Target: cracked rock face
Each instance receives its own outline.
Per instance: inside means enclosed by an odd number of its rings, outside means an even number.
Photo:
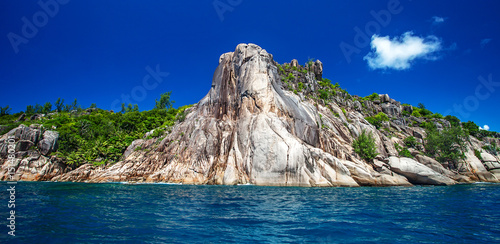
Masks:
[[[18,161],[17,168],[23,179],[62,181],[108,182],[113,181],[142,182],[163,182],[193,184],[248,184],[278,186],[383,186],[422,184],[444,185],[481,180],[498,182],[497,177],[486,170],[471,151],[463,170],[466,176],[449,171],[431,158],[417,157],[418,162],[407,158],[398,158],[394,143],[404,144],[401,139],[385,135],[365,120],[358,100],[354,102],[349,113],[342,109],[339,104],[348,105],[346,99],[327,104],[319,104],[284,89],[277,67],[272,55],[255,44],[239,44],[235,51],[221,55],[213,77],[211,89],[206,96],[190,109],[184,121],[177,124],[164,139],[135,140],[123,154],[123,160],[107,167],[101,167],[85,164],[76,169],[71,169],[55,161],[51,163],[45,155],[57,149],[57,134],[53,132],[42,133],[35,128],[20,127],[10,132],[20,142],[19,147],[29,148],[30,144],[20,140],[28,140],[39,146],[41,155],[34,159]],[[358,159],[350,144],[365,129],[374,136],[379,156],[370,164]],[[311,72],[304,76],[304,84],[311,84],[307,89],[314,90],[317,78],[322,76],[322,64],[317,60]],[[393,117],[398,117],[400,110],[399,103],[382,94],[379,99],[382,105],[367,104],[375,110],[382,111],[384,103],[390,105]],[[425,132],[419,128],[409,128],[402,122],[389,124],[407,136],[412,135],[420,139],[425,138]],[[0,178],[6,178],[5,162]],[[6,151],[0,140],[0,152]],[[296,59],[291,65],[298,68]],[[493,161],[493,157],[485,156],[488,160]],[[475,169],[471,174],[468,168]]]
[[[246,184],[288,186],[358,186],[357,182],[352,178],[349,169],[336,158],[318,148],[320,144],[316,108],[310,104],[301,102],[296,96],[287,95],[282,89],[273,57],[263,49],[253,44],[240,44],[234,52],[222,55],[214,75],[211,90],[191,111],[184,122],[177,125],[169,136],[164,139],[152,153],[146,154],[142,152],[132,152],[126,160],[102,171],[92,171],[88,177],[92,181],[123,180],[133,178],[150,182],[157,182],[161,181],[200,184]],[[74,175],[69,174],[56,178],[60,180],[75,180]]]

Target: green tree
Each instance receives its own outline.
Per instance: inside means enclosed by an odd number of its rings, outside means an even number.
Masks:
[[[422,103],[418,103],[417,107],[420,109],[426,109],[425,105]]]
[[[25,112],[28,116],[29,115],[35,114],[35,110],[33,106],[32,105],[28,105]]]
[[[5,115],[9,115],[12,109],[11,109],[8,105],[4,107],[0,107],[0,116]]]
[[[132,105],[130,102],[126,107],[124,106],[126,105],[122,104],[122,112],[124,109],[124,113],[134,112],[138,112],[139,110],[139,108],[137,104]]]
[[[154,108],[157,109],[168,109],[172,108],[172,107],[175,102],[170,100],[171,99],[171,95],[172,91],[161,94],[160,99],[161,100],[155,100],[156,103]]]
[[[72,105],[67,104],[66,106],[65,104],[63,111],[66,112],[70,112],[72,109]]]
[[[469,121],[467,122],[462,123],[462,126],[467,133],[471,135],[476,136],[478,134],[479,130],[479,126],[474,123],[475,122]]]
[[[121,114],[126,113],[126,107],[125,103],[122,103],[121,106],[121,111],[119,112],[123,113]]]
[[[90,106],[90,108],[97,108],[96,103],[92,103]]]
[[[35,113],[42,113],[43,111],[43,106],[42,106],[39,104],[35,104],[34,111],[35,109]]]
[[[71,109],[73,110],[77,110],[79,107],[78,103],[76,97],[71,105]]]
[[[460,125],[460,121],[457,117],[449,115],[446,115],[444,119],[450,122],[451,126],[455,127]]]
[[[46,114],[51,112],[52,110],[52,104],[50,102],[46,102],[43,107],[42,113]]]
[[[353,145],[354,151],[362,158],[366,160],[371,160],[375,158],[378,154],[376,152],[376,148],[375,141],[373,137],[371,132],[367,133],[364,129],[361,134],[358,138],[354,140]]]
[[[64,99],[58,98],[55,103],[55,105],[57,112],[62,112],[64,109]]]
[[[465,143],[467,138],[466,134],[461,127],[451,127],[445,129],[441,131],[435,130],[428,131],[424,146],[427,154],[432,157],[435,157],[438,161],[442,163],[447,162],[451,162],[457,164],[460,160],[465,158],[464,152],[466,151]]]

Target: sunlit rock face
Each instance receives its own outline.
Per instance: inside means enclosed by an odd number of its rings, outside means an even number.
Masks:
[[[426,136],[421,128],[408,127],[408,121],[401,119],[401,112],[408,110],[387,95],[382,95],[373,102],[367,101],[363,104],[346,99],[346,94],[339,94],[328,104],[318,102],[307,95],[318,91],[318,80],[322,79],[323,64],[318,61],[309,63],[308,70],[300,78],[305,86],[303,92],[295,93],[286,88],[272,55],[257,45],[251,44],[239,44],[235,51],[221,55],[208,94],[189,110],[185,120],[176,124],[170,133],[162,139],[143,139],[134,141],[124,154],[123,160],[107,167],[101,167],[85,164],[76,169],[69,168],[55,160],[51,160],[43,154],[28,162],[18,161],[24,179],[35,180],[101,182],[119,181],[134,182],[164,182],[190,184],[248,184],[278,186],[384,186],[421,184],[450,185],[459,182],[470,182],[480,180],[498,182],[497,176],[486,170],[481,161],[469,152],[460,172],[451,172],[433,159],[417,155],[416,160],[398,157],[394,144],[402,143],[401,139],[411,135],[420,140]],[[353,151],[352,142],[364,130],[373,134],[379,156],[371,162],[362,161]],[[398,137],[392,137],[377,129],[365,120],[362,107],[378,112],[386,112],[393,120],[386,124],[398,132]],[[484,154],[489,166],[498,164],[498,158]],[[469,150],[481,148],[482,143],[469,144]],[[6,167],[4,162],[0,178],[6,179]],[[54,149],[48,140],[44,147],[48,152]],[[27,133],[35,135],[33,144],[38,143],[39,133]],[[301,67],[296,60],[291,63],[291,67]],[[30,147],[29,142],[23,142],[22,147]],[[48,132],[43,138],[52,138]]]

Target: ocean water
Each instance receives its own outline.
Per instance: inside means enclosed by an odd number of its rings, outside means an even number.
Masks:
[[[16,237],[8,236],[7,220],[9,216],[7,184],[2,182],[0,215],[2,224],[0,236],[0,243],[219,243],[223,242],[246,243],[500,243],[500,184],[478,184],[441,187],[331,188],[266,187],[252,186],[199,186],[156,184],[95,184],[75,183],[19,182],[16,187]]]

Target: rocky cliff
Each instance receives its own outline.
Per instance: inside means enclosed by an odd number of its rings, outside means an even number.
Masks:
[[[48,156],[52,150],[57,150],[57,133],[49,130],[42,133],[40,129],[21,126],[12,130],[0,139],[0,153],[4,159],[0,179],[7,180],[9,168],[14,168],[16,180],[78,181],[83,182],[165,182],[191,184],[246,184],[284,186],[384,186],[421,184],[446,185],[479,181],[500,182],[500,157],[490,154],[481,148],[487,143],[472,137],[468,140],[466,158],[458,167],[451,167],[426,156],[419,150],[411,150],[412,158],[400,157],[394,143],[403,144],[403,139],[412,136],[421,142],[426,136],[424,130],[412,123],[423,119],[411,116],[403,117],[402,112],[411,109],[383,94],[373,100],[360,102],[344,92],[338,92],[327,102],[315,98],[322,80],[323,65],[318,60],[301,67],[295,59],[285,69],[273,60],[273,56],[255,44],[239,44],[234,52],[226,53],[219,58],[219,64],[214,74],[211,88],[207,95],[187,111],[185,120],[176,124],[170,133],[160,139],[143,139],[135,141],[129,147],[120,162],[107,166],[97,166],[85,164],[75,169],[68,166],[56,158]],[[375,139],[378,155],[374,160],[364,161],[354,151],[351,145],[363,130],[371,132]],[[391,118],[380,130],[368,122],[365,117],[382,111]],[[7,136],[14,136],[16,143],[16,158],[10,167],[7,161]],[[449,126],[449,121],[434,121],[439,128]],[[481,152],[481,160],[473,151]],[[499,144],[498,139],[488,138]]]

